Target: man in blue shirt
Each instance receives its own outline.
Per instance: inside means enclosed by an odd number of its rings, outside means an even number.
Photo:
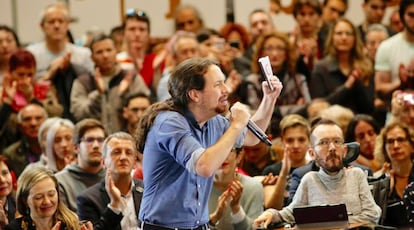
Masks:
[[[138,151],[143,152],[144,182],[144,192],[139,217],[142,222],[141,227],[145,230],[158,229],[208,229],[207,223],[209,219],[208,202],[213,180],[213,175],[225,160],[234,146],[251,145],[257,144],[259,140],[250,132],[245,133],[245,128],[250,118],[249,109],[240,103],[234,104],[231,108],[231,113],[229,120],[220,114],[228,112],[228,99],[229,89],[225,83],[225,76],[215,62],[208,59],[193,58],[180,63],[173,72],[169,81],[168,88],[171,95],[171,99],[152,105],[142,117],[137,132],[137,141]],[[277,99],[282,89],[282,85],[276,77],[271,77],[270,82],[275,90],[271,91],[267,83],[263,83],[263,100],[257,111],[251,118],[259,127],[265,130],[268,125]]]

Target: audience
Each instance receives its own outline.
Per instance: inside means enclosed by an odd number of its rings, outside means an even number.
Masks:
[[[366,33],[369,27],[373,24],[381,24],[385,15],[387,6],[388,0],[363,0],[362,7],[364,15],[364,21],[358,27],[360,34],[362,40],[365,41],[366,35]],[[386,27],[389,35],[393,34],[393,31]]]
[[[46,137],[46,146],[45,151],[47,159],[46,168],[50,170],[55,173],[60,171],[68,165],[76,160],[75,151],[74,153],[73,136],[74,124],[70,120],[66,119],[57,119],[49,128]]]
[[[122,27],[124,28],[124,33],[125,51],[118,53],[116,56],[117,61],[121,64],[121,68],[125,70],[135,70],[144,80],[146,86],[155,92],[160,75],[163,70],[164,61],[166,52],[155,53],[147,52],[149,50],[150,28],[151,30],[149,16],[143,11],[136,9],[129,9],[126,13]]]
[[[26,171],[19,177],[16,197],[17,203],[17,210],[21,216],[12,221],[3,229],[8,230],[43,229],[47,230],[66,229],[71,229],[92,230],[94,226],[89,222],[84,224],[80,223],[76,214],[68,209],[62,202],[58,191],[58,182],[52,172],[44,168],[39,167],[35,167]]]
[[[44,40],[30,45],[26,48],[35,55],[37,66],[36,81],[49,81],[56,87],[59,102],[63,107],[63,117],[75,121],[70,111],[70,95],[73,82],[80,73],[93,70],[93,63],[90,57],[91,53],[89,49],[73,45],[67,41],[67,36],[70,19],[68,6],[62,2],[57,2],[47,6],[43,11],[41,17],[40,26],[44,35]]]
[[[0,229],[3,229],[5,225],[11,222],[15,219],[16,211],[16,207],[15,192],[17,184],[16,181],[16,177],[10,166],[7,158],[1,155],[0,156]]]
[[[374,173],[382,167],[374,160],[374,154],[376,138],[380,131],[380,127],[372,116],[363,114],[358,114],[349,122],[347,130],[345,134],[345,142],[352,142],[357,141],[360,145],[359,157],[355,160],[355,163],[369,167]]]
[[[75,150],[77,154],[77,161],[69,165],[55,175],[59,182],[59,190],[62,202],[70,209],[75,212],[77,211],[76,198],[80,193],[98,182],[104,178],[105,172],[102,163],[102,144],[106,135],[103,125],[98,121],[90,118],[79,121],[75,126],[73,134],[73,143],[75,146]]]
[[[316,64],[313,70],[309,88],[312,98],[316,98],[320,97],[324,98],[331,104],[337,104],[348,107],[355,113],[362,113],[371,114],[374,110],[374,88],[372,79],[372,65],[368,58],[363,54],[363,45],[358,35],[358,31],[348,19],[341,18],[334,23],[327,38],[326,45],[326,56]]]
[[[174,16],[175,26],[175,31],[177,31],[182,30],[187,32],[191,32],[195,34],[196,34],[202,31],[201,30],[205,29],[203,20],[200,12],[195,6],[188,4],[181,4],[176,8]]]
[[[263,171],[264,175],[272,174],[273,175],[279,175],[275,185],[268,194],[270,195],[265,194],[265,208],[273,208],[280,209],[288,204],[290,179],[292,173],[295,169],[308,164],[307,153],[309,146],[309,138],[310,126],[308,122],[303,116],[292,114],[284,117],[280,122],[281,140],[284,150],[283,160],[267,167]],[[270,189],[265,188],[265,191]]]
[[[243,146],[242,151],[243,157],[240,163],[240,168],[250,176],[254,177],[255,176],[263,175],[262,172],[266,167],[275,163],[282,160],[283,156],[283,151],[280,146],[274,144],[270,146],[262,142],[260,142],[253,146]]]
[[[6,25],[0,25],[0,92],[2,91],[2,87],[5,76],[8,74],[9,68],[9,60],[12,53],[20,47],[20,44],[19,39],[16,33],[13,29]],[[2,101],[1,103],[0,101],[0,107],[1,105]]]
[[[294,224],[293,208],[308,205],[324,205],[344,203],[348,213],[349,223],[367,223],[372,226],[378,222],[381,214],[381,210],[376,204],[373,198],[365,175],[360,168],[354,167],[348,168],[344,168],[342,161],[347,151],[341,128],[334,122],[330,120],[321,119],[318,123],[313,126],[310,135],[310,142],[311,146],[309,150],[315,157],[317,164],[321,167],[319,171],[307,173],[302,180],[294,197],[292,202],[281,210],[269,209],[267,210],[255,220],[255,226],[259,226],[263,221],[265,228],[272,222],[278,223],[284,221],[290,224]]]
[[[268,56],[270,60],[270,64],[274,75],[278,76],[284,87],[284,89],[278,99],[276,109],[282,116],[299,111],[302,105],[310,101],[310,97],[307,84],[306,78],[301,74],[296,71],[296,58],[294,49],[290,44],[288,38],[283,34],[276,32],[272,32],[259,37],[255,45],[256,50],[253,54],[253,59],[251,63],[252,69],[252,74],[247,77],[247,80],[253,84],[254,88],[248,88],[248,93],[247,104],[251,106],[252,109],[257,109],[262,97],[261,86],[261,82],[264,81],[264,73],[261,72],[258,61],[261,57]]]
[[[138,219],[143,189],[143,181],[133,179],[131,173],[135,164],[137,153],[135,141],[131,135],[123,132],[118,132],[109,135],[105,140],[102,147],[102,157],[106,171],[106,176],[102,181],[82,192],[77,198],[77,210],[80,220],[90,220],[94,225],[94,230],[101,229],[115,230],[126,229],[137,229],[139,226]]]
[[[78,76],[73,85],[71,95],[71,111],[77,121],[81,120],[85,118],[94,118],[100,121],[109,133],[120,131],[121,129],[120,111],[122,110],[122,102],[129,96],[136,93],[142,93],[149,96],[150,92],[143,79],[140,75],[135,74],[132,70],[123,70],[116,61],[116,52],[114,42],[107,36],[102,34],[94,37],[91,42],[90,48],[92,53],[91,57],[95,65],[95,70],[93,74],[89,73]]]
[[[208,204],[209,208],[209,223],[214,229],[223,230],[244,230],[253,229],[253,220],[263,212],[263,188],[261,183],[252,177],[240,174],[237,173],[237,168],[242,156],[240,149],[232,149],[230,154],[219,169],[215,173],[212,190],[210,195]]]
[[[413,9],[414,1],[412,0],[401,0],[399,10],[399,14],[404,26],[403,31],[398,33],[397,34],[382,42],[377,51],[375,63],[375,90],[380,97],[385,98],[385,102],[389,111],[391,107],[390,105],[393,92],[398,89],[409,89],[414,87],[414,83],[412,73],[414,66],[413,58],[414,48],[414,35],[412,32],[414,28],[413,24],[414,22],[414,18],[409,16],[414,13],[414,7]]]
[[[293,43],[298,57],[297,65],[298,72],[306,76],[306,78],[309,82],[311,76],[311,72],[315,64],[323,55],[321,46],[319,48],[319,41],[318,34],[320,26],[320,21],[322,10],[319,0],[299,0],[294,2],[293,9],[293,15],[298,26],[291,32],[290,37],[291,42]]]
[[[382,211],[387,213],[383,224],[400,228],[407,227],[409,223],[407,218],[404,203],[402,203],[404,191],[408,184],[414,181],[414,172],[413,161],[414,143],[412,130],[402,123],[395,122],[397,123],[391,123],[385,126],[379,135],[378,142],[377,141],[375,156],[381,166],[383,164],[382,172],[390,175],[390,190],[388,194],[387,209]]]
[[[34,56],[29,51],[22,49],[18,49],[10,56],[9,63],[9,70],[6,76],[5,75],[2,94],[3,104],[0,109],[2,124],[0,124],[0,129],[4,130],[1,134],[2,143],[7,145],[9,141],[13,140],[16,141],[19,137],[17,132],[16,134],[16,114],[26,105],[30,103],[37,103],[43,105],[50,116],[62,116],[63,108],[57,100],[56,92],[54,87],[47,83],[36,83],[34,79],[36,70],[36,62]]]
[[[4,150],[3,153],[10,161],[11,166],[15,172],[17,177],[19,177],[21,173],[28,164],[34,162],[39,161],[40,157],[42,153],[41,151],[40,144],[38,141],[38,132],[39,128],[46,119],[47,117],[47,113],[45,109],[39,104],[31,103],[22,108],[17,115],[18,128],[22,134],[21,139],[11,145]]]

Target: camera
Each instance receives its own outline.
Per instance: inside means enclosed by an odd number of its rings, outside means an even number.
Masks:
[[[409,91],[411,92],[403,92],[398,94],[398,96],[402,101],[404,106],[410,106],[414,105],[414,91]]]
[[[232,47],[239,49],[240,49],[240,42],[236,40],[234,41],[229,41],[229,45]]]

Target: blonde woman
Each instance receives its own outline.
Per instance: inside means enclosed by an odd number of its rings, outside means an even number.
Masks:
[[[310,82],[310,93],[312,98],[325,98],[331,104],[338,104],[349,108],[355,113],[360,113],[371,114],[374,110],[374,87],[372,79],[373,75],[372,64],[369,59],[363,54],[363,45],[356,28],[348,19],[341,18],[334,23],[327,38],[325,49],[326,55],[323,59],[317,62],[312,72],[312,76]]]
[[[58,183],[52,171],[46,169],[41,167],[34,167],[22,173],[18,181],[17,198],[17,209],[21,216],[12,221],[12,222],[4,228],[7,230],[57,230],[61,229],[74,230],[93,230],[93,225],[89,222],[81,225],[76,214],[68,209],[61,201],[58,190]]]

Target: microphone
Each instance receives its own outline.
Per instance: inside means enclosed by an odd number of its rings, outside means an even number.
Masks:
[[[268,137],[262,129],[256,125],[253,121],[249,120],[247,126],[247,127],[259,140],[263,142],[269,146],[273,145],[272,144]]]

